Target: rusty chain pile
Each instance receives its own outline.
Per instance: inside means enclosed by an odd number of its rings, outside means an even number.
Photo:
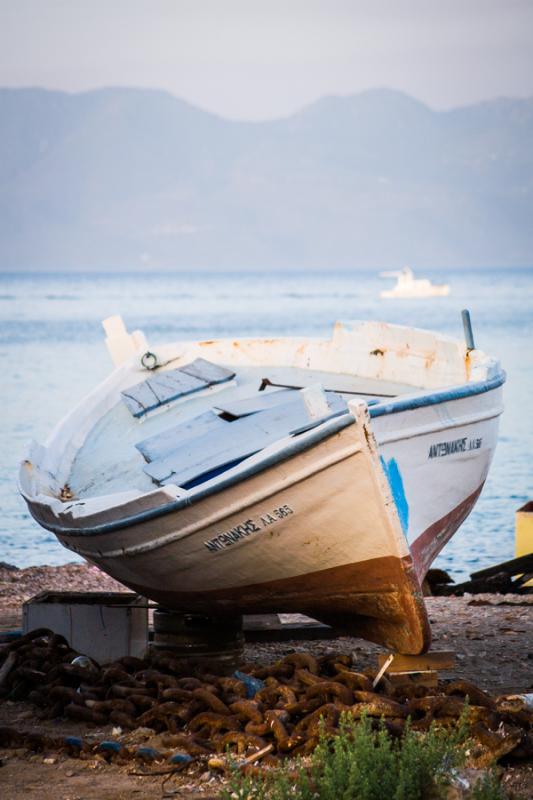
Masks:
[[[103,668],[72,650],[64,638],[44,629],[29,633],[0,650],[0,700],[26,700],[36,705],[41,719],[65,718],[98,726],[112,724],[126,731],[150,728],[159,747],[150,756],[147,747],[126,744],[114,747],[111,742],[90,745],[72,737],[54,738],[17,732],[12,728],[0,728],[0,747],[27,747],[34,750],[60,748],[72,754],[107,749],[108,754],[157,760],[157,755],[179,759],[179,750],[187,761],[229,751],[252,762],[255,753],[262,755],[264,764],[277,764],[281,757],[310,754],[317,745],[321,731],[335,734],[343,711],[357,719],[365,716],[386,727],[392,736],[401,737],[408,718],[414,731],[427,731],[432,723],[448,728],[456,727],[461,716],[466,716],[473,744],[472,762],[481,767],[506,755],[518,759],[533,759],[533,712],[527,697],[510,695],[494,698],[465,680],[441,681],[437,689],[416,685],[393,686],[385,675],[374,689],[372,670],[354,671],[350,656],[329,654],[318,659],[309,653],[294,653],[269,666],[248,665],[231,677],[208,674],[188,676],[170,652],[153,652],[144,660],[128,656]]]

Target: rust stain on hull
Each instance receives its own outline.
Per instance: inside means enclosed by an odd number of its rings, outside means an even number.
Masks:
[[[149,596],[166,607],[178,611],[193,613],[233,614],[237,613],[296,612],[307,614],[349,634],[358,636],[380,643],[401,653],[416,654],[426,651],[430,647],[431,635],[425,607],[411,557],[400,558],[387,556],[285,579],[270,581],[262,584],[199,592],[154,591],[152,587],[129,584],[138,593]]]

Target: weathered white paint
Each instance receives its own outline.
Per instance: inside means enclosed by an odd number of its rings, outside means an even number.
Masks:
[[[136,354],[143,354],[147,349],[147,343],[143,333],[135,330],[132,334],[128,334],[121,316],[111,316],[103,321],[103,326],[106,333],[106,343],[114,365],[117,366],[130,359]]]

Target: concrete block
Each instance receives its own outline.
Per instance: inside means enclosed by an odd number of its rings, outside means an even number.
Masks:
[[[148,612],[146,599],[132,593],[66,592],[54,592],[46,591],[32,598],[23,605],[23,633],[42,627],[47,628],[65,637],[73,649],[92,658],[100,664],[109,663],[127,655],[141,657],[146,650],[148,639]]]

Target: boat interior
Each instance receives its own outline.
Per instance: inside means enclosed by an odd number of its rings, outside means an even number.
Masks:
[[[85,498],[135,489],[145,491],[169,484],[189,489],[211,480],[283,438],[299,436],[333,418],[348,413],[348,401],[357,397],[371,406],[414,390],[412,386],[379,380],[294,367],[227,367],[199,358],[188,364],[171,370],[148,372],[145,379],[121,392],[121,400],[100,419],[76,455],[69,480],[69,488],[76,498]]]
[[[113,325],[106,328],[108,346],[117,369],[64,420],[45,445],[32,454],[34,490],[63,500],[101,498],[128,493],[137,495],[166,489],[189,492],[220,480],[298,441],[297,447],[303,447],[310,436],[315,441],[348,423],[348,401],[356,399],[364,400],[374,417],[382,413],[379,407],[394,404],[395,399],[422,395],[437,388],[454,386],[487,375],[487,360],[479,350],[468,363],[463,342],[422,331],[379,323],[338,322],[330,339],[253,339],[180,342],[151,349],[140,331],[128,334],[120,318],[113,318]]]

